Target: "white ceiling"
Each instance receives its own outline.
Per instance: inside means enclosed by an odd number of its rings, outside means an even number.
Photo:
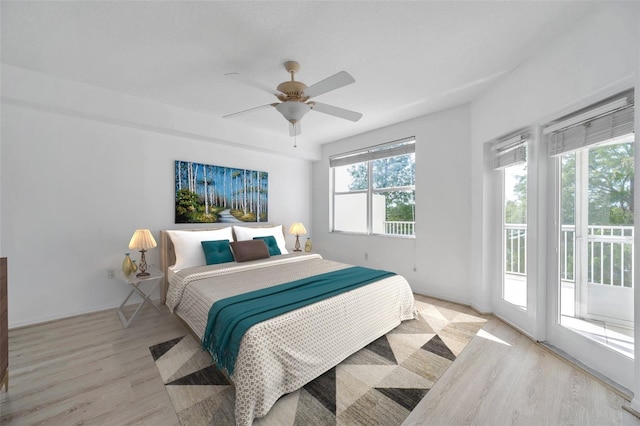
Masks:
[[[223,115],[276,101],[275,97],[225,77],[224,73],[237,72],[273,87],[289,78],[282,64],[288,60],[297,60],[302,67],[296,78],[310,85],[343,69],[355,77],[356,83],[318,97],[318,101],[361,112],[365,115],[357,124],[312,111],[303,120],[298,144],[318,145],[467,102],[532,56],[596,6],[593,2],[378,2],[212,2],[80,2],[15,2],[1,1],[1,61],[5,63],[207,114],[222,125],[232,120],[234,126],[250,126],[263,134],[289,138],[286,120],[274,109],[265,109],[222,120]]]

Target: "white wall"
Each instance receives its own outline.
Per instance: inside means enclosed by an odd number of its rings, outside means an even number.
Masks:
[[[24,91],[10,90],[10,99],[4,98],[2,107],[1,210],[2,254],[10,260],[9,299],[9,326],[13,327],[118,306],[128,292],[125,284],[107,278],[107,268],[119,269],[133,231],[141,227],[150,228],[157,240],[161,229],[196,226],[174,225],[174,160],[182,160],[265,171],[269,173],[269,222],[289,225],[294,222],[310,223],[311,164],[307,161],[218,143],[196,125],[189,127],[189,112],[99,89],[12,68],[3,75],[3,87],[25,87]],[[71,92],[59,103],[49,94],[58,92],[62,86]],[[147,259],[150,264],[159,264],[159,248],[148,251]],[[137,103],[135,109],[129,109],[126,122],[113,118],[133,103]],[[166,125],[140,126],[135,124],[153,121]],[[175,132],[175,122],[181,122],[181,132]],[[44,93],[43,97],[34,101],[34,93]],[[288,238],[288,245],[293,247],[294,239]],[[131,256],[138,260],[139,252]]]
[[[469,111],[466,106],[411,120],[323,146],[322,160],[313,163],[313,223],[311,236],[314,246],[324,257],[358,265],[391,270],[406,276],[415,292],[469,304],[472,281],[470,273],[470,196]],[[329,156],[411,136],[416,136],[416,239],[358,235],[329,232]]]

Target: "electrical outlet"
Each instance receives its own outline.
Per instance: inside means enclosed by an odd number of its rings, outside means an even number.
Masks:
[[[115,270],[113,269],[108,269],[107,272],[107,279],[111,280],[115,279]]]

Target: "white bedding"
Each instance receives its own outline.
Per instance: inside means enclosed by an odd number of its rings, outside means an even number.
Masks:
[[[249,329],[243,338],[232,377],[236,388],[236,402],[235,413],[237,425],[250,425],[254,418],[265,415],[278,398],[301,387],[331,368],[350,355],[397,326],[401,321],[414,318],[415,312],[413,295],[406,279],[396,275],[262,322]],[[235,263],[185,269],[175,272],[171,278],[167,295],[167,305],[190,326],[199,337],[203,336],[209,309],[215,301],[237,294],[322,273],[349,267],[350,265],[325,260],[316,255],[288,255],[239,264]]]

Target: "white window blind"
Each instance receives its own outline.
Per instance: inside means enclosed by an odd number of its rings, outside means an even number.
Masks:
[[[634,132],[634,105],[632,95],[627,95],[601,106],[593,108],[583,113],[570,117],[558,123],[548,125],[543,129],[550,156],[557,156]]]
[[[330,157],[330,167],[337,167],[385,158],[393,157],[413,153],[415,152],[415,137],[411,137],[380,145],[363,150],[346,153]]]
[[[497,142],[492,148],[493,154],[493,164],[494,170],[498,170],[517,164],[526,162],[526,144],[528,135],[523,133]]]

